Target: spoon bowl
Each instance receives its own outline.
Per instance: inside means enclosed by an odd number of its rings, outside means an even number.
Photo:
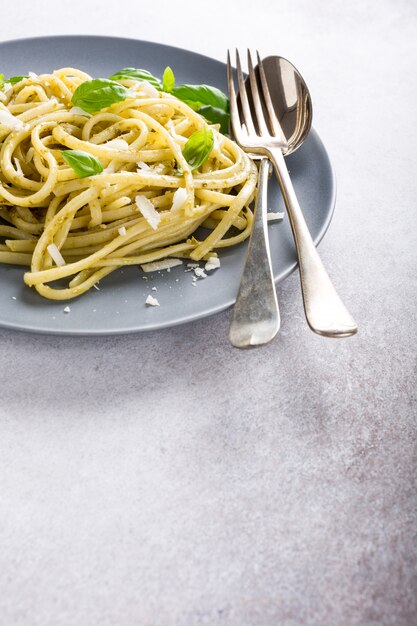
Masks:
[[[286,145],[283,150],[283,154],[290,154],[299,148],[307,137],[312,125],[312,105],[311,96],[307,86],[301,75],[291,62],[281,56],[269,56],[262,60],[263,69],[270,94],[273,108],[285,139]],[[257,81],[261,84],[259,64],[256,68]]]

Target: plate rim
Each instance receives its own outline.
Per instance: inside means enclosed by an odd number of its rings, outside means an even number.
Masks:
[[[35,325],[9,322],[0,320],[0,328],[22,332],[46,335],[59,336],[89,337],[125,335],[171,328],[209,317],[230,308],[235,303],[235,297],[231,297],[226,301],[198,313],[185,314],[178,318],[168,321],[151,324],[141,328],[136,326],[132,327],[115,328],[107,330],[90,328],[90,330],[40,327]],[[188,53],[225,67],[225,63],[202,53],[186,48],[148,40],[116,36],[79,34],[59,34],[34,37],[24,37],[4,40],[0,41],[0,49],[5,45],[48,40],[77,39],[116,40],[149,46],[162,47]],[[312,127],[309,134],[314,136],[315,142],[319,145],[329,171],[330,198],[328,211],[318,232],[313,240],[316,247],[321,242],[328,230],[335,211],[337,191],[337,181],[334,168],[328,152],[318,132]],[[298,261],[294,261],[283,271],[274,278],[275,285],[286,279],[298,266]]]

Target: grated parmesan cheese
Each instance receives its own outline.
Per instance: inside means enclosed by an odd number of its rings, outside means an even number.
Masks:
[[[57,246],[53,243],[47,246],[47,250],[53,260],[58,267],[65,265],[65,260],[59,250]]]
[[[206,278],[207,276],[203,268],[197,267],[194,269],[195,276],[199,278]]]
[[[28,72],[28,77],[33,80],[38,78],[38,75],[36,73],[32,72]]]
[[[63,309],[64,313],[70,313],[70,309],[71,310],[69,306],[67,306]]]
[[[157,163],[150,168],[153,173],[160,174],[164,174],[166,169],[164,163]]]
[[[173,267],[184,264],[181,259],[171,258],[167,258],[159,261],[151,262],[141,265],[142,270],[145,272],[150,272],[159,271],[167,269],[167,270]]]
[[[137,195],[135,198],[136,206],[137,204],[138,209],[150,225],[152,229],[156,230],[161,219],[161,217],[154,207],[152,203],[146,196],[142,195]]]
[[[140,90],[144,92],[147,96],[159,98],[160,96],[159,91],[152,85],[148,82],[146,81],[142,81],[140,85]]]
[[[173,196],[173,200],[172,204],[171,211],[175,212],[178,211],[182,209],[188,197],[188,194],[185,188],[179,187],[175,192]]]
[[[145,304],[151,306],[160,306],[159,301],[151,295],[149,294],[146,299]]]
[[[16,157],[14,157],[13,160],[15,164],[16,170],[18,175],[23,176],[24,176],[19,159]]]
[[[76,115],[79,115],[87,117],[91,117],[92,115],[89,113],[85,111],[80,107],[76,106],[75,106],[70,109],[69,113]]]
[[[120,226],[122,227],[118,228],[118,232],[121,236],[125,236],[127,233],[125,226]]]
[[[115,173],[115,162],[113,161],[111,161],[107,167],[103,169],[103,173],[106,174],[110,174]]]
[[[128,150],[129,146],[128,142],[123,139],[117,138],[112,140],[111,140],[102,145],[104,146],[102,147],[109,148],[116,150]]]
[[[0,109],[0,124],[11,130],[19,129],[23,128],[23,122],[19,119],[14,116],[6,110]]]
[[[142,161],[138,161],[140,162],[137,162],[138,170],[136,171],[141,171],[139,170],[145,171],[149,171],[151,170],[150,166],[146,163]]]
[[[284,213],[282,212],[268,212],[267,215],[267,222],[271,222],[278,221],[282,220],[284,217]]]
[[[221,264],[220,265],[220,260],[218,257],[212,256],[207,261],[204,268],[206,271],[210,271],[219,268]]]

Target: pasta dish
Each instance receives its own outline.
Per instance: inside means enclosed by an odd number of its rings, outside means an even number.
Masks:
[[[226,110],[223,93],[205,86],[176,86],[170,67],[165,70],[162,82],[144,70],[124,69],[107,79],[94,79],[78,69],[64,67],[49,74],[21,76],[3,80],[0,94],[0,262],[27,266],[23,281],[46,298],[57,300],[71,299],[84,293],[109,273],[125,265],[145,265],[170,259],[187,258],[196,262],[218,256],[216,250],[237,244],[250,236],[253,220],[250,204],[255,194],[257,170],[250,158],[221,130]]]

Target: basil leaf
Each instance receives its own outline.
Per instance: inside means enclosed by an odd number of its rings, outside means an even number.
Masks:
[[[210,122],[214,124],[220,124],[220,129],[221,133],[225,134],[229,132],[230,114],[218,108],[214,107],[210,105],[206,105],[198,109],[197,112]]]
[[[193,170],[202,165],[208,158],[213,148],[214,142],[214,136],[212,130],[205,127],[193,133],[189,138],[182,151],[183,155]]]
[[[72,100],[73,106],[78,106],[88,113],[95,113],[116,103],[133,96],[130,91],[118,83],[108,79],[94,79],[82,83],[78,86],[73,95]]]
[[[12,85],[14,85],[16,84],[24,79],[28,78],[28,76],[26,75],[20,75],[18,76],[13,76],[5,80],[7,81],[4,82],[8,82]]]
[[[63,158],[74,171],[79,178],[83,178],[95,175],[101,173],[103,170],[103,166],[97,158],[86,152],[78,150],[66,150],[60,152]]]
[[[174,74],[172,70],[169,66],[167,66],[164,71],[162,79],[162,90],[168,93],[172,92],[175,86],[175,78]]]
[[[179,99],[189,105],[192,109],[196,111],[202,107],[208,105],[226,112],[229,112],[229,101],[226,95],[217,88],[206,85],[189,85],[185,84],[174,88],[171,93]]]
[[[172,70],[169,66],[164,69],[163,77],[161,81],[146,70],[131,68],[125,68],[117,72],[111,76],[111,80],[121,80],[125,79],[136,80],[146,80],[157,89],[170,93],[185,103],[204,117],[210,122],[215,124],[219,124],[222,133],[227,133],[229,129],[229,122],[230,118],[229,109],[229,101],[226,95],[220,90],[215,87],[207,85],[193,85],[185,84],[175,87],[175,77]]]
[[[125,68],[118,71],[109,78],[112,80],[132,80],[143,81],[145,80],[159,90],[163,88],[160,80],[154,76],[147,70],[131,68]]]
[[[4,85],[4,74],[0,74],[0,89],[3,89]]]

